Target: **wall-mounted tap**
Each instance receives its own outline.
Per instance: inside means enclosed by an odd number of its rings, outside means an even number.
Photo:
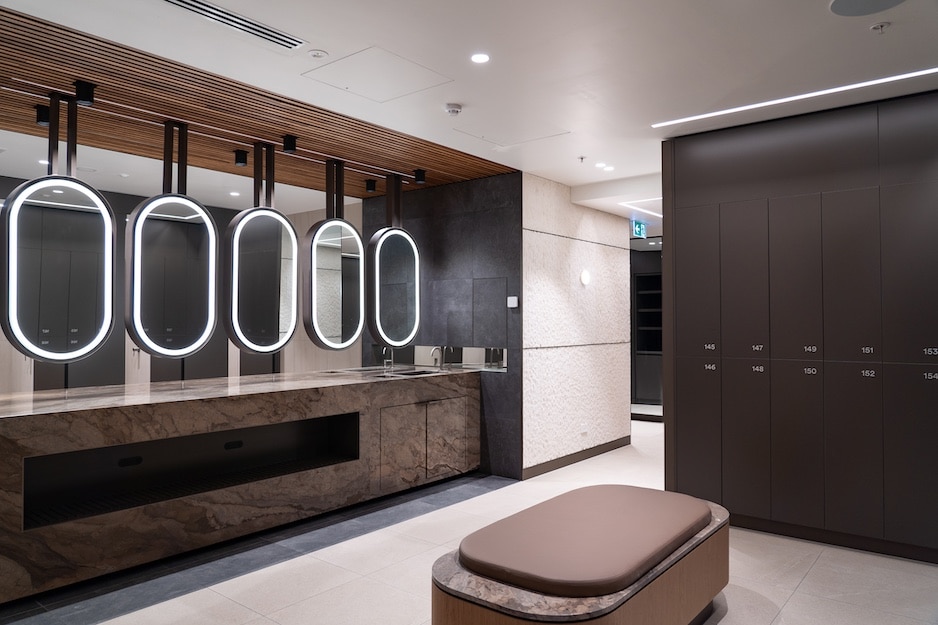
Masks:
[[[441,370],[443,369],[444,356],[443,355],[443,348],[440,346],[434,346],[430,352],[430,356],[433,360],[434,365],[438,365]],[[439,362],[434,355],[435,353],[439,353]]]
[[[393,348],[389,347],[383,347],[382,350],[383,365],[385,372],[393,371],[394,366],[394,352]]]

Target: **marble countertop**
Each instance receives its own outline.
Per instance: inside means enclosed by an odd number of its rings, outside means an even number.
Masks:
[[[387,374],[381,366],[349,369],[300,373],[288,373],[140,384],[93,387],[9,394],[0,394],[0,419],[5,418],[41,414],[46,414],[112,407],[218,398],[356,384],[367,384],[387,381],[459,374],[483,370],[465,367],[447,370],[401,365]]]

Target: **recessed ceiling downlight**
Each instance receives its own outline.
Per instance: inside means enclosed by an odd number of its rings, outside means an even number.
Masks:
[[[470,57],[473,63],[482,64],[487,63],[490,59],[489,54],[479,52],[474,54]]]
[[[837,15],[848,17],[866,16],[881,12],[894,7],[906,0],[832,0],[830,7],[831,12]]]

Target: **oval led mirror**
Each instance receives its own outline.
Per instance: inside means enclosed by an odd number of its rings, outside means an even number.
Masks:
[[[296,328],[298,243],[294,228],[287,218],[273,209],[260,207],[239,213],[229,224],[225,245],[226,311],[226,329],[231,340],[243,350],[256,353],[273,353],[281,349],[291,338]]]
[[[126,323],[129,334],[141,349],[156,356],[179,358],[196,353],[209,339],[216,325],[216,290],[217,235],[215,223],[202,205],[184,195],[164,194],[144,201],[131,213],[127,226],[126,249],[127,276]]]
[[[107,338],[113,325],[114,217],[109,205],[95,189],[71,177],[48,176],[24,183],[14,190],[3,205],[4,255],[5,260],[3,329],[11,344],[28,357],[49,362],[68,363],[88,356],[100,347]]]
[[[360,236],[352,224],[344,220],[335,218],[316,223],[307,233],[304,251],[308,260],[308,275],[304,277],[304,326],[310,338],[320,347],[338,350],[348,348],[359,338],[364,326],[364,247]]]
[[[419,253],[415,242],[409,233],[399,228],[389,227],[377,231],[369,243],[369,266],[371,270],[369,286],[369,326],[374,338],[386,347],[402,347],[407,345],[416,337],[420,320],[420,292]]]

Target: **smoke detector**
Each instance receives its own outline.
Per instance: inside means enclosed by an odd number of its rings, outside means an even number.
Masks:
[[[445,103],[444,108],[445,112],[450,116],[455,116],[459,115],[462,109],[462,105],[457,103]]]

